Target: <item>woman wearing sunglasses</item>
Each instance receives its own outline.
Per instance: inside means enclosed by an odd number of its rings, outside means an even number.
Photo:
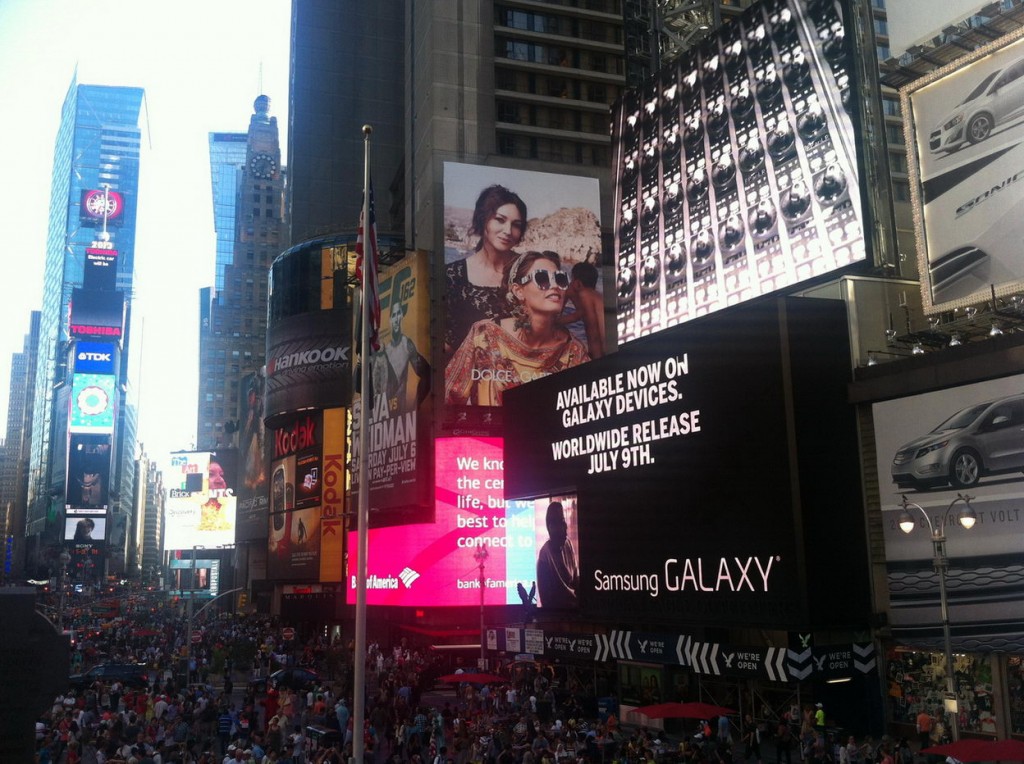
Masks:
[[[509,305],[504,299],[503,278],[509,264],[518,255],[513,250],[522,240],[527,228],[527,207],[517,194],[500,185],[493,185],[484,189],[477,199],[469,231],[470,235],[479,237],[473,253],[446,266],[446,292],[448,311],[444,342],[446,356],[457,349],[473,324],[483,319],[497,319],[509,315]]]
[[[446,403],[500,407],[504,390],[580,364],[590,359],[586,347],[556,321],[563,310],[569,281],[556,253],[531,251],[517,257],[508,268],[505,284],[505,298],[511,307],[511,315],[504,318],[481,320],[474,324],[455,354],[446,372]]]

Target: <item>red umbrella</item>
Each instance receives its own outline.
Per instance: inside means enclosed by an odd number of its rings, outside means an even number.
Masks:
[[[990,759],[994,761],[1019,762],[1024,762],[1024,741],[1013,739],[987,741],[987,748],[990,754]]]
[[[965,763],[987,761],[1024,762],[1024,742],[1012,739],[1006,740],[993,740],[969,738],[954,742],[925,749],[921,753],[950,756]]]
[[[953,742],[922,749],[921,753],[945,756],[950,756],[962,762],[972,762],[987,761],[991,759],[985,750],[985,746],[988,741],[974,738],[967,738]]]
[[[503,683],[508,681],[506,678],[492,674],[482,673],[474,673],[466,672],[462,673],[449,674],[439,677],[439,681],[449,683],[463,683],[482,684]]]
[[[711,704],[700,702],[689,702],[685,703],[673,702],[664,703],[640,707],[635,711],[652,719],[676,718],[693,719],[710,719],[714,717],[733,715],[737,713],[735,710]]]

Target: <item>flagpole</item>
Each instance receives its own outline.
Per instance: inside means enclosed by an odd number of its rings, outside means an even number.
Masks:
[[[377,257],[371,243],[369,145],[372,126],[367,124],[362,127],[364,138],[364,197],[362,215],[363,261],[361,271],[361,287],[360,386],[358,512],[358,562],[356,595],[353,710],[353,761],[357,764],[364,763],[364,735],[366,668],[366,605],[369,498],[368,456],[369,402],[370,301],[367,297],[367,280],[372,273],[366,258]],[[346,731],[342,730],[343,740]]]

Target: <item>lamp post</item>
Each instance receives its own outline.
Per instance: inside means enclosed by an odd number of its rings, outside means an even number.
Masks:
[[[186,688],[191,684],[192,642],[192,635],[193,631],[192,627],[195,589],[196,553],[198,549],[205,549],[204,545],[193,545],[192,550],[190,584],[189,598],[187,602],[187,624],[186,669]]]
[[[480,599],[480,638],[481,642],[480,647],[481,652],[480,657],[480,671],[486,670],[486,646],[485,623],[485,577],[484,573],[485,567],[485,563],[488,557],[487,547],[479,546],[473,555],[474,559],[478,563],[479,573]]]
[[[962,501],[964,505],[955,519],[967,530],[973,528],[977,518],[975,512],[969,503],[974,497],[958,494],[949,505],[941,517],[937,528],[933,523],[926,510],[919,505],[908,501],[904,494],[901,504],[902,510],[899,520],[899,525],[902,531],[908,534],[913,531],[917,524],[910,510],[915,508],[923,517],[928,526],[933,548],[933,563],[938,578],[940,602],[940,614],[943,636],[946,667],[946,700],[949,706],[944,704],[944,709],[952,711],[951,733],[953,741],[959,740],[958,709],[949,619],[946,579],[948,560],[946,553],[946,526],[955,506]]]

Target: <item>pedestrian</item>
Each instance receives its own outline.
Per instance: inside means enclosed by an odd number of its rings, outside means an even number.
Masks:
[[[761,735],[759,727],[754,721],[751,714],[746,714],[744,718],[742,732],[742,740],[745,746],[744,755],[744,761],[749,761],[752,757],[756,758],[757,764],[762,764],[760,742],[761,744]]]

